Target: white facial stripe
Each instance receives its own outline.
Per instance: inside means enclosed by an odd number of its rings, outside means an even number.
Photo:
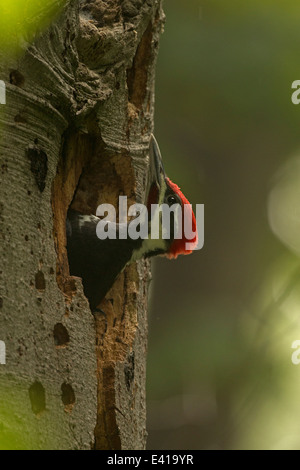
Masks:
[[[160,249],[166,251],[167,245],[167,240],[159,239],[160,240],[145,239],[142,244],[142,245],[138,250],[134,250],[130,262],[132,262],[136,261],[140,259],[146,254]]]

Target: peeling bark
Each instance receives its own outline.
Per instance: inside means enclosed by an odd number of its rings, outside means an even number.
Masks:
[[[57,20],[28,47],[18,59],[0,57],[0,79],[6,82],[7,104],[0,108],[0,150],[1,166],[0,210],[1,228],[0,309],[0,340],[6,343],[6,365],[0,365],[0,444],[15,448],[38,449],[144,449],[146,440],[145,417],[145,361],[147,345],[147,290],[149,278],[149,262],[142,261],[126,268],[101,304],[101,310],[93,317],[84,294],[81,279],[70,277],[67,258],[65,224],[67,211],[70,206],[84,213],[94,213],[101,202],[117,204],[119,195],[127,195],[129,202],[143,201],[148,161],[148,147],[153,125],[155,63],[163,20],[161,0],[70,0]]]

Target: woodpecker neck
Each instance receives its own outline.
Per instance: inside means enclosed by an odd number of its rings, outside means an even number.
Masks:
[[[144,257],[147,258],[154,256],[160,255],[164,255],[168,250],[168,240],[160,239],[153,239],[150,238],[143,240],[141,247],[133,251],[132,258],[131,256],[130,262],[138,261],[140,259]]]

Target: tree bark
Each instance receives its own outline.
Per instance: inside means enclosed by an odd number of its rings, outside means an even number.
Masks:
[[[127,195],[129,202],[143,201],[148,161],[148,147],[153,125],[155,63],[163,20],[161,0],[70,0],[57,20],[47,30],[36,36],[32,44],[25,46],[19,58],[1,56],[0,77],[6,84],[6,104],[0,107],[0,146],[1,168],[0,209],[1,230],[0,305],[0,339],[6,346],[6,364],[0,364],[0,448],[41,449],[144,449],[146,440],[145,415],[145,363],[147,344],[147,291],[149,279],[149,264],[144,260],[126,268],[101,304],[101,312],[93,316],[84,295],[81,280],[70,276],[67,259],[65,226],[67,209],[70,205],[83,213],[93,213],[101,202],[117,204],[118,195]]]

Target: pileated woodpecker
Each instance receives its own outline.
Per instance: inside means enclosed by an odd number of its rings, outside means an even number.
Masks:
[[[161,236],[157,239],[151,238],[151,219],[149,215],[148,222],[149,238],[144,239],[140,238],[134,240],[130,238],[120,239],[118,235],[122,224],[115,224],[117,234],[116,239],[107,238],[103,240],[99,239],[96,232],[100,219],[93,215],[84,215],[69,208],[67,219],[67,246],[70,274],[82,278],[83,285],[85,294],[89,302],[91,310],[94,311],[113,284],[116,278],[126,265],[139,259],[160,255],[166,256],[171,259],[181,254],[188,254],[193,251],[185,246],[189,243],[189,248],[197,245],[198,236],[195,216],[189,203],[178,187],[165,174],[160,151],[153,135],[150,142],[150,164],[146,194],[147,198],[146,205],[149,210],[152,204],[162,205],[166,204],[170,207],[178,203],[182,209],[187,205],[187,212],[181,210],[181,220],[174,220],[175,214],[172,221],[184,228],[186,214],[190,219],[194,236],[192,240],[186,238],[183,230],[180,238],[174,236],[174,229],[171,230],[169,239],[165,239]]]

